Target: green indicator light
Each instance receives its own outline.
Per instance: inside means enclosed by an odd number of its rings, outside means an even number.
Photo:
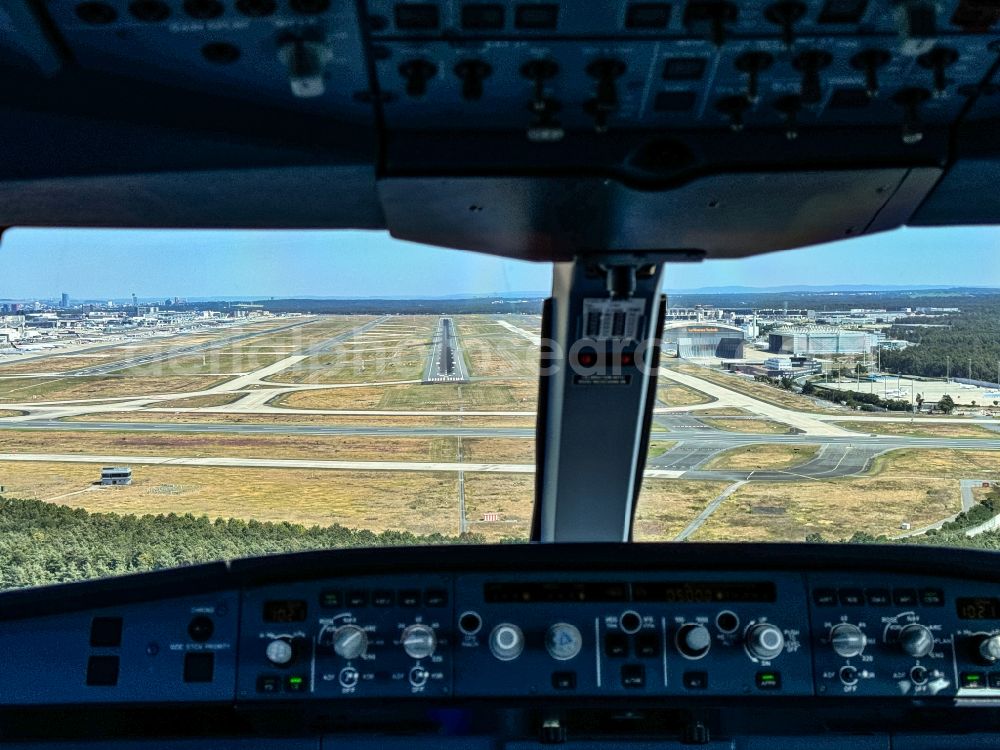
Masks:
[[[300,684],[304,681],[302,677],[292,677],[288,679],[291,684]]]
[[[774,681],[775,677],[773,674],[767,673],[769,674],[765,674],[761,675],[761,679],[764,681]]]
[[[981,678],[977,675],[970,675],[966,678],[968,682],[978,682]]]

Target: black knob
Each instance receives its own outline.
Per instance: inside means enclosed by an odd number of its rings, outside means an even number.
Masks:
[[[795,140],[798,136],[798,115],[803,106],[799,95],[786,95],[775,101],[774,106],[776,110],[783,115],[785,123],[785,135],[787,140]]]
[[[746,97],[750,103],[755,104],[759,101],[759,73],[768,69],[773,65],[773,56],[765,52],[748,52],[739,56],[735,62],[735,66],[739,71],[747,74],[748,78],[747,82]]]
[[[521,68],[521,75],[533,82],[533,106],[537,111],[545,108],[544,102],[546,101],[544,88],[547,81],[557,75],[559,68],[557,63],[551,60],[543,59],[536,59],[524,64]]]
[[[919,107],[930,98],[930,92],[923,88],[911,87],[900,90],[894,95],[893,101],[904,109],[902,133],[902,139],[904,143],[912,145],[923,139],[923,131],[919,115]]]
[[[730,121],[730,129],[734,132],[739,132],[743,130],[744,126],[744,122],[743,118],[745,111],[751,106],[744,96],[729,96],[721,99],[716,103],[716,110],[728,117]]]
[[[782,38],[786,48],[791,48],[795,40],[794,24],[805,15],[807,8],[805,4],[796,0],[784,0],[768,7],[765,11],[765,18],[769,21],[780,26],[782,30]]]
[[[483,81],[492,75],[492,67],[484,61],[473,59],[460,61],[455,67],[454,72],[463,81],[462,94],[463,99],[471,101],[479,100],[483,93]]]
[[[426,93],[428,81],[437,74],[437,66],[425,59],[415,59],[402,63],[399,67],[399,73],[407,81],[406,90],[407,94],[412,97],[421,97]]]
[[[951,48],[941,47],[936,48],[918,57],[917,62],[923,67],[932,71],[933,76],[934,96],[939,98],[947,95],[947,87],[949,82],[946,73],[947,68],[955,63],[959,56],[957,51]]]
[[[597,81],[595,97],[585,104],[585,110],[594,117],[595,129],[599,132],[606,132],[608,116],[618,109],[617,79],[621,77],[626,71],[626,65],[619,60],[611,59],[598,59],[590,63],[586,69],[587,74]]]
[[[200,615],[193,618],[189,624],[188,628],[188,632],[191,639],[197,642],[204,642],[210,639],[214,631],[214,624],[211,618],[204,615]]]
[[[819,72],[831,64],[832,56],[824,50],[808,50],[798,55],[793,61],[793,67],[802,72],[802,79],[800,95],[803,103],[812,104],[820,102],[822,98],[822,86]]]
[[[891,55],[886,50],[878,49],[868,49],[854,55],[850,60],[852,67],[865,73],[866,87],[866,92],[869,98],[875,98],[879,91],[878,70],[890,61]]]

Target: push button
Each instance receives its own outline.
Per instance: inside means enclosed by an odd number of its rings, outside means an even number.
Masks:
[[[427,607],[442,607],[447,606],[448,600],[448,594],[446,590],[442,589],[427,589],[424,594],[424,602]]]
[[[756,685],[759,690],[776,690],[781,688],[781,676],[780,672],[774,671],[761,671],[756,673]]]
[[[560,672],[554,672],[552,676],[552,685],[555,690],[575,690],[577,683],[577,677],[575,672],[569,671],[562,671]]]
[[[87,686],[113,686],[117,684],[119,673],[119,656],[91,656],[88,661],[86,679]]]
[[[888,606],[891,602],[891,596],[888,589],[880,588],[866,589],[866,597],[867,603],[871,606]]]
[[[342,606],[343,598],[341,592],[337,590],[328,589],[321,592],[320,597],[320,606],[323,608],[338,608]]]
[[[944,606],[944,594],[943,590],[936,588],[925,588],[920,590],[920,601],[923,606]]]
[[[847,588],[838,590],[838,598],[842,606],[862,606],[864,603],[864,596],[861,589]]]
[[[961,688],[978,689],[986,687],[986,682],[984,674],[980,672],[963,672],[960,676]]]
[[[625,658],[628,654],[628,641],[626,636],[621,633],[608,633],[605,638],[605,652],[608,657],[613,658]]]
[[[628,664],[621,667],[621,678],[623,687],[633,689],[643,688],[645,685],[645,666],[641,664]]]
[[[988,676],[988,683],[990,688],[995,689],[1000,689],[1000,672],[991,672]]]
[[[297,693],[306,692],[308,686],[308,682],[306,677],[302,675],[290,675],[286,678],[285,687],[288,692]]]
[[[394,592],[390,590],[376,590],[372,592],[371,601],[372,605],[378,607],[392,607],[395,602]]]
[[[654,632],[645,632],[638,635],[636,641],[636,655],[641,658],[654,658],[658,656],[660,652],[659,643],[659,636]]]
[[[896,606],[915,606],[917,603],[917,595],[915,589],[907,588],[898,588],[893,590],[893,601]]]
[[[836,606],[837,602],[837,594],[836,590],[827,588],[815,589],[813,592],[813,601],[817,606],[826,607]]]
[[[368,602],[368,597],[367,592],[360,590],[349,591],[347,595],[347,605],[350,607],[357,607],[366,606]]]
[[[214,677],[214,653],[208,652],[187,652],[184,657],[183,680],[187,683],[208,683],[213,681]]]
[[[415,590],[402,590],[399,594],[399,605],[405,607],[416,607],[420,606],[421,595],[419,591]]]
[[[257,679],[257,692],[269,694],[272,693],[278,693],[280,689],[280,678],[275,675],[260,675]]]
[[[96,617],[92,619],[90,635],[90,645],[93,647],[118,647],[121,643],[123,622],[121,617]]]
[[[683,683],[686,688],[692,690],[704,690],[708,688],[708,673],[703,671],[691,671],[683,673]]]

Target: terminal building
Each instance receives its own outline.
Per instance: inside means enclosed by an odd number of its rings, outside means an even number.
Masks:
[[[862,354],[872,352],[879,343],[879,336],[870,332],[830,327],[810,327],[806,328],[785,328],[774,330],[769,334],[768,351],[777,354],[790,354],[796,356],[804,356],[850,354]]]
[[[681,321],[666,324],[663,333],[663,351],[675,351],[677,357],[688,358],[712,358],[739,359],[743,357],[744,331],[738,327],[713,321]]]

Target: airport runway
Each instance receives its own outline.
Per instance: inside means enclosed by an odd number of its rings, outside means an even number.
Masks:
[[[439,320],[437,329],[434,335],[423,378],[423,383],[461,383],[468,382],[469,377],[458,339],[457,331],[452,318],[443,316]]]
[[[262,336],[277,334],[313,322],[313,319],[307,319],[277,328],[258,331],[248,332],[220,339],[215,339],[201,344],[172,348],[158,352],[149,353],[126,359],[120,359],[108,363],[64,372],[61,376],[72,377],[95,376],[108,374],[138,366],[164,361],[183,356],[219,348]]]

